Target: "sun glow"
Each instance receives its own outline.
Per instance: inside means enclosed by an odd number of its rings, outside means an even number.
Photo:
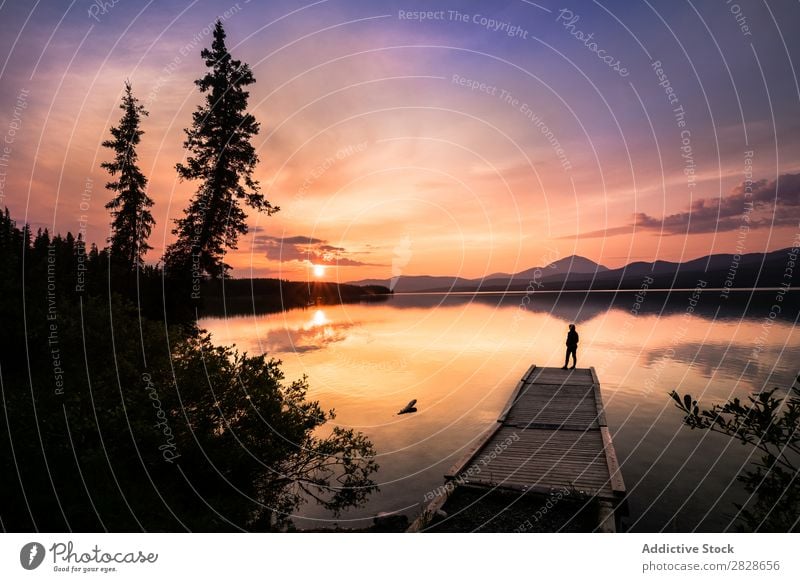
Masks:
[[[316,327],[323,326],[330,323],[325,314],[322,310],[316,310],[313,316],[311,323],[311,327]]]
[[[323,265],[313,265],[312,269],[313,271],[313,275],[318,278],[320,278],[324,277],[325,273],[325,266]]]

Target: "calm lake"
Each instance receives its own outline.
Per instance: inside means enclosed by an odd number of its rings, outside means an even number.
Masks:
[[[726,299],[709,289],[695,302],[689,294],[649,293],[645,298],[634,293],[505,295],[395,295],[384,302],[312,307],[273,314],[202,319],[201,325],[212,333],[216,343],[234,344],[248,353],[265,353],[282,360],[287,380],[307,375],[311,397],[338,414],[335,423],[367,433],[378,451],[380,491],[363,507],[334,518],[313,505],[306,505],[294,520],[299,528],[367,526],[378,512],[401,512],[413,519],[424,505],[424,495],[442,484],[444,473],[496,419],[518,380],[531,364],[562,367],[567,324],[575,321],[580,337],[578,367],[594,366],[601,382],[608,420],[629,495],[629,514],[622,524],[631,531],[720,531],[734,528],[735,505],[748,499],[735,477],[759,456],[726,436],[688,430],[668,395],[672,389],[698,397],[705,406],[767,387],[789,387],[798,373],[800,337],[795,330],[797,307],[782,303],[781,314],[774,313],[776,292],[737,292]],[[414,398],[419,412],[399,416],[395,413]]]

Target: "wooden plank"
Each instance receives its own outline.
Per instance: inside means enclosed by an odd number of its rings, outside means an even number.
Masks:
[[[573,384],[591,384],[593,381],[590,371],[585,369],[565,370],[557,368],[537,368],[536,371],[530,378],[531,383],[555,383],[562,384],[566,383]]]
[[[553,402],[549,399],[545,398],[541,398],[521,396],[516,406],[512,407],[511,414],[522,412],[530,413],[545,414],[559,413],[562,414],[586,414],[597,421],[597,412],[594,395],[559,402]]]
[[[559,374],[540,374],[533,377],[528,383],[533,384],[580,385],[588,385],[592,383],[588,377],[577,378],[573,377],[562,376]]]
[[[538,377],[533,381],[527,383],[532,385],[541,384],[553,384],[561,386],[566,385],[589,386],[593,383],[588,378],[584,379],[565,378],[561,378],[551,375],[543,375]]]
[[[487,481],[498,483],[504,481],[546,485],[555,487],[559,486],[572,485],[578,488],[593,488],[605,490],[609,498],[614,498],[614,493],[610,485],[606,467],[589,465],[559,466],[558,462],[548,462],[526,467],[512,466],[492,466],[482,469],[480,473],[476,472],[461,480],[465,483]]]
[[[549,414],[542,417],[537,414],[532,417],[528,414],[512,414],[504,425],[525,429],[545,428],[583,431],[588,430],[596,430],[600,428],[595,415],[572,414],[566,413],[559,415]]]
[[[601,426],[607,426],[607,423],[602,396],[600,389],[600,383],[595,370],[593,366],[590,369],[593,380],[593,389],[594,389],[597,412],[598,424]]]
[[[558,399],[567,399],[578,398],[589,395],[594,396],[592,384],[579,385],[571,384],[560,384],[550,383],[532,384],[526,383],[519,396],[531,398],[536,397],[547,398],[558,397]]]
[[[512,426],[522,430],[529,429],[554,429],[576,431],[584,431],[588,429],[598,429],[599,427],[596,422],[584,423],[576,423],[574,424],[566,422],[560,423],[552,423],[534,422],[526,423],[513,421],[505,423],[506,426]]]
[[[607,426],[607,421],[602,398],[599,384],[595,384],[593,387],[595,394],[596,414],[597,418],[597,422],[600,427]]]
[[[503,419],[506,423],[521,426],[532,423],[585,425],[582,428],[588,428],[596,421],[597,415],[594,393],[590,387],[573,387],[562,389],[554,385],[530,385],[523,390],[514,404]]]
[[[485,484],[477,483],[475,484],[464,484],[463,487],[476,490],[497,489],[528,493],[533,493],[547,495],[564,491],[564,487],[551,488],[551,487],[532,485],[517,485],[513,484],[503,485],[498,485],[489,487]],[[570,495],[574,495],[577,497],[582,497],[580,493],[576,491],[570,491]]]
[[[520,468],[530,465],[542,466],[546,464],[581,467],[585,467],[596,463],[607,480],[610,476],[603,451],[586,451],[576,454],[566,449],[557,452],[552,450],[547,456],[538,451],[527,449],[514,455],[505,455],[502,459],[497,457],[492,460],[490,465],[488,460],[482,462],[482,466],[507,466],[511,464]]]
[[[603,439],[604,449],[610,476],[610,484],[613,491],[620,495],[624,495],[626,490],[617,458],[616,454],[608,427],[601,427],[600,432]]]
[[[596,477],[609,482],[609,475],[604,456],[592,457],[578,461],[567,463],[557,456],[543,457],[539,455],[530,459],[508,459],[503,462],[495,461],[482,466],[475,466],[481,470],[479,474],[476,468],[475,474],[479,475],[490,471],[547,475],[545,474],[567,474],[572,475],[576,478],[585,478],[590,479]]]
[[[463,482],[534,484],[553,487],[573,486],[580,490],[592,490],[602,497],[613,497],[614,493],[609,484],[609,474],[603,448],[603,441],[599,430],[577,431],[534,429],[517,430],[513,427],[505,426],[491,437],[464,467],[471,476]],[[504,445],[500,450],[497,445]]]
[[[581,458],[575,457],[569,462],[563,459],[563,455],[554,455],[546,456],[538,455],[534,458],[531,454],[527,456],[510,457],[502,462],[497,460],[491,463],[475,465],[481,473],[485,470],[516,470],[539,473],[564,471],[581,473],[591,469],[593,473],[601,476],[606,480],[610,479],[604,455],[593,454],[586,455]],[[479,474],[476,468],[475,473]]]
[[[490,482],[471,481],[462,485],[468,487],[486,489],[495,489],[521,492],[546,494],[562,490],[566,488],[570,490],[572,495],[591,498],[599,497],[603,497],[603,492],[593,488],[582,488],[572,487],[568,484],[562,485],[531,484],[523,483],[504,482],[500,483]]]
[[[532,477],[536,483],[541,482],[546,484],[561,485],[563,480],[573,483],[592,483],[598,486],[604,486],[611,492],[607,470],[604,464],[596,465],[589,463],[578,465],[561,466],[557,461],[546,461],[538,460],[536,464],[524,466],[514,465],[491,465],[479,473],[475,472],[463,480],[468,481],[487,479],[486,474],[517,480],[524,480]],[[559,483],[551,483],[556,479]]]
[[[469,478],[463,483],[478,483],[482,482],[494,484],[513,483],[524,485],[538,485],[556,488],[560,487],[575,488],[582,491],[591,490],[608,499],[615,499],[615,495],[608,483],[607,477],[587,477],[575,473],[553,473],[549,472],[539,473],[526,473],[522,474],[517,471],[508,470],[502,471],[497,470],[483,476]]]
[[[540,488],[548,490],[559,489],[567,489],[602,499],[611,501],[616,499],[607,484],[590,481],[575,481],[565,477],[561,477],[549,479],[531,478],[517,478],[505,475],[495,475],[480,479],[473,479],[463,484],[468,485],[479,485],[490,488],[497,487],[512,487],[528,489],[533,488]]]
[[[488,445],[497,445],[511,435],[512,442],[505,446],[506,452],[518,450],[542,452],[562,448],[579,453],[583,451],[595,454],[602,454],[602,439],[598,429],[587,431],[570,431],[547,429],[524,429],[520,430],[515,427],[504,426]],[[499,456],[500,450],[494,456]],[[511,434],[512,428],[515,436]],[[507,435],[505,431],[510,431]]]

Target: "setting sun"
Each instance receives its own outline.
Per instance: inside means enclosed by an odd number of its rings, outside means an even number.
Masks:
[[[318,278],[320,278],[324,277],[325,273],[325,266],[323,265],[313,265],[312,269],[313,271],[313,275]]]

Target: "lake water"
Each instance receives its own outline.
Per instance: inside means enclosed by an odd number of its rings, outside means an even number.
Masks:
[[[384,302],[313,307],[272,314],[203,319],[200,324],[212,333],[216,343],[234,344],[251,353],[265,353],[282,360],[287,381],[307,374],[312,398],[337,411],[336,423],[366,432],[378,451],[380,489],[365,506],[334,518],[313,505],[304,506],[294,520],[298,527],[364,527],[377,512],[402,512],[413,518],[423,506],[425,494],[443,484],[443,474],[495,420],[520,377],[530,365],[562,366],[567,323],[575,322],[580,334],[579,367],[594,366],[600,379],[609,424],[629,495],[629,514],[623,525],[633,531],[719,531],[734,528],[735,504],[747,499],[735,476],[759,456],[725,436],[688,430],[668,395],[672,389],[693,395],[707,405],[767,387],[789,387],[798,373],[800,336],[795,331],[797,308],[784,303],[780,314],[774,314],[775,291],[756,302],[750,293],[732,294],[730,300],[709,289],[695,302],[689,294],[620,294],[504,295],[397,295]],[[395,413],[414,398],[419,412],[399,416]]]

